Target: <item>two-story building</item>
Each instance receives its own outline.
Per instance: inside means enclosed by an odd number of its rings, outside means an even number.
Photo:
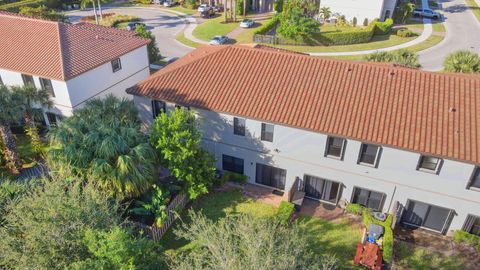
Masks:
[[[202,130],[204,146],[215,155],[218,169],[244,174],[250,183],[288,193],[293,189],[304,191],[309,198],[333,205],[344,205],[348,202],[357,203],[380,212],[398,212],[400,223],[441,233],[462,229],[480,235],[480,76],[429,72],[381,63],[365,63],[313,57],[295,53],[242,46],[214,46],[199,48],[126,91],[132,94],[147,127],[161,111],[169,112],[177,106],[187,107],[196,113]]]
[[[357,18],[358,24],[361,24],[366,18],[370,21],[377,19],[384,20],[392,17],[394,11],[398,1],[396,0],[320,0],[320,7],[326,7],[330,8],[331,12],[340,14],[345,16],[347,20],[351,21],[354,17]]]
[[[44,108],[45,115],[44,120],[47,125],[54,124],[65,116],[70,116],[73,110],[81,106],[88,100],[110,94],[127,98],[126,89],[149,76],[149,64],[147,46],[150,41],[139,37],[133,32],[84,23],[74,25],[31,18],[7,12],[0,12],[0,84],[11,85],[17,85],[34,84],[37,88],[47,89],[50,93],[53,104],[53,108]]]

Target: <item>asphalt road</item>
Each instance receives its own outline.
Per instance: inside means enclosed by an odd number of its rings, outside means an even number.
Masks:
[[[152,31],[156,38],[157,46],[159,48],[161,55],[168,59],[181,57],[191,51],[192,49],[175,40],[175,38],[178,33],[183,30],[185,25],[183,20],[176,15],[153,8],[135,8],[137,7],[113,8],[105,7],[102,9],[104,13],[109,13],[113,12],[119,14],[133,15],[141,18],[141,21],[147,25],[148,30]],[[74,11],[67,14],[72,23],[79,22],[81,17],[93,15],[93,10],[86,10],[84,11]]]
[[[445,38],[442,42],[431,48],[423,51],[419,55],[419,61],[423,69],[433,71],[443,70],[443,61],[448,54],[455,51],[463,49],[468,49],[480,53],[480,24],[475,17],[472,12],[468,9],[463,0],[444,0],[442,2],[445,21],[446,34]]]

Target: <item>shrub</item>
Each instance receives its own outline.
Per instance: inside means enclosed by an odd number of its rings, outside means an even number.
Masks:
[[[358,22],[357,23],[357,18],[355,17],[354,16],[352,20],[352,24],[355,28],[356,27]]]
[[[407,29],[399,29],[396,33],[396,35],[400,37],[404,37],[404,38],[413,36],[413,32],[411,30]]]
[[[222,177],[223,183],[230,181],[242,184],[246,183],[248,177],[242,174],[231,172],[226,172]]]
[[[368,26],[369,21],[368,18],[365,18],[363,22],[363,26],[366,26],[364,27]]]
[[[273,4],[273,8],[276,13],[281,13],[283,10],[283,2],[284,4],[283,0],[275,0]]]
[[[183,4],[184,7],[189,9],[193,9],[197,8],[197,1],[195,0],[185,0],[185,2]]]
[[[359,215],[361,215],[364,207],[358,204],[353,203],[349,203],[346,208],[345,211],[348,213]]]
[[[374,33],[375,28],[375,24],[373,23],[364,29],[357,29],[350,31],[329,32],[321,33],[318,36],[319,41],[323,44],[328,46],[333,45],[344,45],[361,43],[365,43],[370,41]]]
[[[370,62],[380,62],[393,63],[414,68],[420,67],[420,64],[418,62],[418,55],[415,53],[404,49],[396,52],[383,52],[379,51],[365,56],[363,60]]]
[[[447,56],[444,62],[444,67],[445,71],[453,72],[468,73],[480,73],[480,55],[477,54],[471,51],[465,50],[461,50],[452,53]]]
[[[393,252],[393,240],[394,240],[392,227],[393,219],[393,215],[388,215],[385,221],[381,221],[374,218],[371,214],[370,209],[364,208],[362,214],[362,221],[367,228],[372,224],[376,224],[380,225],[384,227],[383,244],[383,257],[385,261],[390,262],[392,258]]]
[[[274,17],[260,27],[256,30],[254,31],[254,35],[264,35],[271,31],[279,22],[279,18],[278,16],[274,16]]]
[[[392,28],[393,22],[393,21],[390,17],[383,22],[380,22],[376,21],[375,24],[375,30],[374,34],[377,35],[385,35],[390,33]]]
[[[282,225],[288,225],[291,217],[293,215],[294,209],[294,204],[286,201],[282,201],[280,204],[280,205],[276,214],[276,217]]]
[[[454,232],[454,241],[458,243],[465,243],[474,247],[480,252],[480,236],[475,235],[462,230],[458,230]]]
[[[21,7],[25,7],[27,6],[32,7],[36,7],[41,5],[45,3],[45,0],[24,0],[26,1],[21,1],[9,3],[10,4],[0,5],[0,10],[3,10],[11,12],[18,12]]]

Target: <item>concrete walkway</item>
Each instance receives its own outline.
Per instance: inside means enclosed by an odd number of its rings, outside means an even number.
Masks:
[[[196,20],[193,16],[180,12],[174,10],[159,8],[161,10],[182,16],[184,17],[184,19],[186,26],[184,30],[184,37],[194,42],[202,44],[208,44],[208,42],[199,39],[193,36],[193,31],[198,25],[197,21]]]
[[[421,35],[415,39],[408,42],[393,46],[389,47],[370,50],[355,51],[341,52],[330,52],[308,53],[309,55],[314,56],[341,56],[358,55],[362,55],[369,54],[381,51],[393,51],[406,48],[423,42],[429,38],[433,32],[431,21],[432,20],[424,18],[423,20],[424,24],[424,28]]]

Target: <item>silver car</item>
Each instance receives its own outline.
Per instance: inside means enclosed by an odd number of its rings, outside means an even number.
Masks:
[[[229,39],[227,38],[229,37],[223,36],[214,36],[210,42],[208,43],[211,45],[221,45],[227,43]]]
[[[211,8],[206,4],[202,4],[198,7],[197,11],[200,13],[207,11],[209,10],[207,9]]]
[[[253,20],[249,19],[245,19],[241,21],[240,26],[240,27],[245,28],[249,28],[253,26],[255,22]]]

